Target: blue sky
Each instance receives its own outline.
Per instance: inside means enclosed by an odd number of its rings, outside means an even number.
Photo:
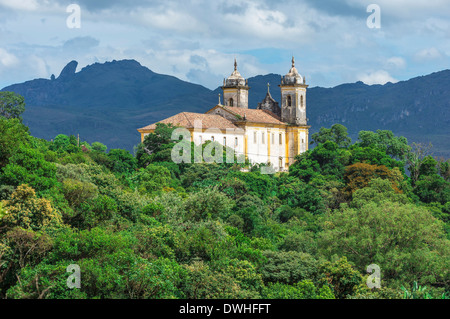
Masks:
[[[79,69],[93,63],[124,59],[134,59],[155,72],[170,75],[214,89],[232,72],[234,59],[237,58],[239,71],[246,77],[269,73],[286,74],[290,67],[291,55],[295,56],[296,66],[311,86],[332,87],[343,83],[361,81],[371,84],[401,81],[449,68],[450,56],[450,0],[302,0],[255,1],[226,0],[195,0],[189,1],[167,0],[53,0],[0,0],[0,87],[37,78],[50,78],[51,74],[58,76],[63,67],[72,60],[79,61]],[[66,21],[71,14],[65,11],[70,4],[78,4],[81,9],[81,28],[68,28]],[[366,22],[370,14],[366,11],[369,4],[376,4],[380,7],[381,29],[370,29]]]

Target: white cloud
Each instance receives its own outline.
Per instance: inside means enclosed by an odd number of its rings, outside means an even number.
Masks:
[[[404,69],[406,66],[406,60],[401,57],[392,57],[386,60],[386,66],[387,68]]]
[[[356,80],[355,74],[369,83],[396,81],[389,73],[403,80],[415,75],[423,75],[443,68],[445,59],[439,58],[450,54],[449,37],[450,6],[441,6],[449,0],[377,1],[382,11],[382,30],[372,30],[366,27],[366,8],[373,0],[345,0],[338,2],[334,0],[219,0],[215,1],[199,0],[186,1],[164,0],[104,0],[100,1],[80,0],[82,29],[69,29],[65,26],[68,15],[65,9],[73,0],[0,0],[0,24],[1,46],[5,52],[1,53],[7,63],[11,63],[11,55],[19,61],[9,72],[3,72],[0,84],[6,85],[34,78],[46,73],[57,73],[73,58],[82,66],[93,63],[124,59],[135,59],[155,72],[169,74],[210,87],[221,84],[216,81],[232,73],[234,55],[238,57],[239,71],[246,77],[269,73],[285,74],[289,68],[290,54],[295,56],[302,74],[312,81],[311,85],[332,86]],[[31,56],[40,57],[39,67],[32,68]],[[278,53],[275,58],[262,52],[267,49]]]
[[[378,84],[385,84],[388,82],[395,83],[399,81],[395,79],[386,71],[384,70],[380,70],[372,72],[358,75],[358,80],[364,82],[364,83],[369,85]]]
[[[38,9],[39,5],[37,1],[35,0],[0,0],[0,6],[3,6],[11,9],[23,11],[34,11]]]
[[[14,55],[10,53],[4,49],[0,48],[0,63],[5,67],[12,67],[18,64],[19,62],[18,58]]]
[[[431,48],[424,49],[420,51],[415,54],[415,59],[419,61],[430,60],[440,59],[442,56],[441,52],[437,49],[435,47],[431,47]]]

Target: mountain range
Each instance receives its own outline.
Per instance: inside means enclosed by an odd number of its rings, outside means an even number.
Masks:
[[[99,141],[111,148],[123,148],[131,151],[141,141],[137,129],[183,111],[190,112],[205,112],[217,104],[221,87],[213,90],[166,75],[155,73],[134,60],[114,61],[89,65],[76,72],[78,62],[72,61],[65,66],[58,77],[53,76],[49,79],[37,79],[6,87],[1,91],[12,91],[25,97],[26,109],[23,115],[24,122],[30,129],[30,133],[34,136],[50,140],[59,134],[80,134],[80,139],[90,142]],[[391,130],[397,135],[405,136],[410,143],[432,143],[434,156],[450,157],[450,88],[450,70],[442,71],[404,81],[382,85],[367,85],[361,82],[343,84],[332,88],[312,87],[307,90],[307,112],[312,133],[316,132],[322,127],[330,127],[337,122],[346,126],[352,139],[356,140],[358,132],[362,130]],[[269,74],[249,78],[249,105],[252,109],[265,98],[269,82],[271,95],[275,100],[280,101],[280,89],[276,86],[280,83],[281,75]]]

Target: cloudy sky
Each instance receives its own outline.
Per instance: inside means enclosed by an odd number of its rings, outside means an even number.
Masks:
[[[311,86],[329,87],[348,82],[362,81],[368,84],[396,82],[450,68],[450,0],[252,0],[248,1],[234,0],[132,0],[0,0],[0,87],[36,78],[48,78],[53,74],[58,76],[62,68],[73,59],[79,62],[78,70],[92,63],[124,59],[134,59],[155,72],[170,75],[211,88],[217,87],[233,71],[233,59],[237,57],[240,73],[246,77],[271,73],[284,74],[288,72],[292,54],[296,60],[296,66]],[[372,12],[366,12],[369,4],[377,4],[380,10],[380,28],[369,28],[367,21]],[[78,21],[71,8],[72,3],[80,7],[80,28],[72,28]]]

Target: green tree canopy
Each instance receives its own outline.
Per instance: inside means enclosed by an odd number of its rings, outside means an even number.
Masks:
[[[341,124],[334,124],[330,129],[322,127],[317,133],[312,134],[311,138],[312,140],[311,144],[319,144],[324,143],[327,141],[331,141],[335,143],[340,147],[348,147],[351,143],[351,139],[348,135],[347,128]]]
[[[10,157],[22,146],[28,144],[31,139],[30,135],[28,133],[28,128],[21,123],[19,119],[7,119],[3,117],[0,117],[0,168],[6,165]]]
[[[450,253],[450,243],[445,237],[442,222],[436,219],[428,209],[411,204],[404,204],[387,200],[376,203],[369,201],[363,204],[360,197],[357,208],[350,208],[344,204],[341,209],[327,215],[323,222],[324,232],[320,234],[319,246],[322,253],[330,257],[334,255],[345,256],[358,267],[359,271],[364,272],[366,267],[372,264],[380,265],[382,280],[387,283],[410,282],[417,280],[422,283],[448,285],[450,278],[450,261],[448,257]]]
[[[365,147],[371,146],[380,149],[384,151],[389,155],[393,157],[401,160],[405,160],[407,154],[411,149],[406,138],[402,136],[398,137],[394,135],[392,131],[386,130],[377,130],[376,132],[368,131],[359,131],[358,138],[360,146]]]
[[[25,102],[24,97],[13,92],[3,91],[5,92],[0,92],[0,116],[10,119],[11,118],[17,118],[21,120],[21,115],[25,110]]]

